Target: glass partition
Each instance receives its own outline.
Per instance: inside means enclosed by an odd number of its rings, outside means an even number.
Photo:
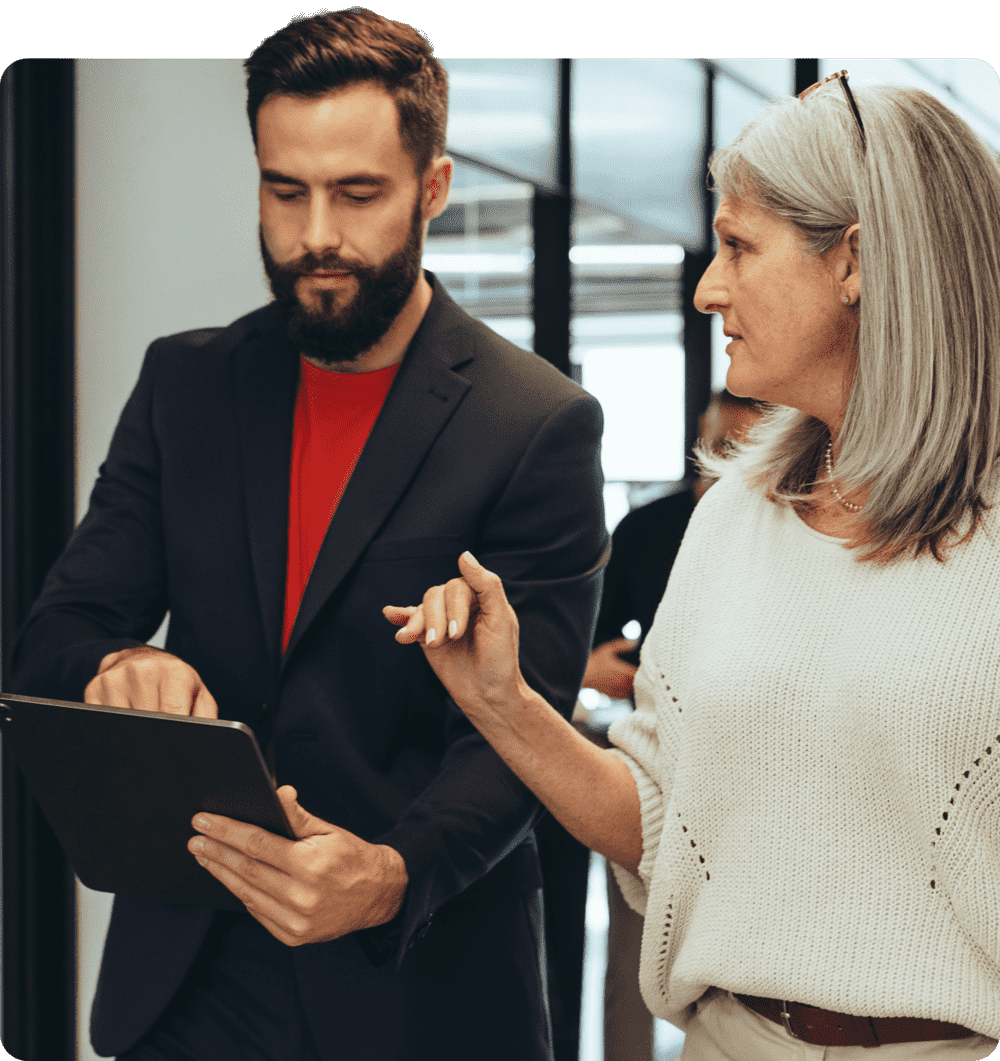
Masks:
[[[456,163],[448,205],[443,213],[430,223],[422,264],[439,278],[452,297],[470,314],[486,321],[491,328],[527,350],[532,348],[533,328],[531,313],[532,251],[531,203],[533,191],[532,185],[509,180],[474,166]]]
[[[700,212],[703,70],[694,60],[606,59],[581,59],[573,62],[573,97],[572,130],[576,195],[661,231],[660,240],[696,247],[703,237]]]
[[[768,98],[774,98],[791,94],[794,80],[794,59],[714,59],[710,61],[721,71],[733,74],[735,78],[741,80],[757,89]]]
[[[450,85],[448,140],[448,149],[469,155],[522,175],[527,179],[546,184],[554,183],[556,109],[557,59],[443,59]]]
[[[880,84],[896,84],[911,85],[932,94],[957,113],[994,148],[1000,150],[1000,78],[992,66],[981,59],[820,59],[820,76],[824,77],[837,70],[845,68],[849,71],[851,87]]]

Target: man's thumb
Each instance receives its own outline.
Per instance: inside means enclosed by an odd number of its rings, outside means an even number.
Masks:
[[[312,815],[297,802],[297,791],[292,785],[285,785],[277,788],[277,794],[293,832],[298,839],[303,839],[310,836],[331,831],[329,824]]]

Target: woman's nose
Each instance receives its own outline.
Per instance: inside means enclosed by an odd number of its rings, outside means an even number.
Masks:
[[[695,308],[702,313],[709,313],[716,312],[728,305],[728,293],[724,287],[721,265],[717,254],[711,262],[699,281],[693,300]]]

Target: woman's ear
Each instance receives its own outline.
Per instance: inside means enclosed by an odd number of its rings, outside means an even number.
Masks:
[[[842,242],[849,264],[851,273],[857,275],[859,271],[859,236],[860,230],[859,225],[855,223],[845,232]]]

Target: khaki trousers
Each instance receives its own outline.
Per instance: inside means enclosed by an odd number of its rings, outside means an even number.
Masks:
[[[918,1043],[889,1044],[873,1048],[816,1046],[796,1040],[779,1025],[764,1018],[735,999],[730,992],[712,988],[698,1002],[696,1015],[688,1027],[681,1061],[976,1061],[992,1056],[998,1041],[978,1034],[961,1039]]]

